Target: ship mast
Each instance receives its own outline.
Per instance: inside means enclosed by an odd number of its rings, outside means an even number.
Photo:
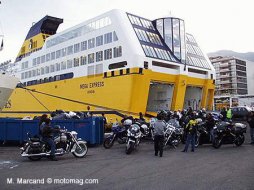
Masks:
[[[0,27],[1,31],[2,30],[2,34],[0,32],[0,51],[4,50],[3,49],[3,41],[4,37],[3,33],[3,29],[2,29],[1,28],[2,28],[1,21],[0,19]],[[1,2],[0,0],[0,4],[1,6]]]

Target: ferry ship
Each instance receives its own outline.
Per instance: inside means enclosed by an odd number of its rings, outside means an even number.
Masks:
[[[59,33],[55,33],[64,19],[46,16],[31,27],[16,59],[15,75],[20,78],[20,82],[9,100],[10,105],[2,110],[1,116],[21,116],[25,114],[53,111],[57,109],[72,111],[86,111],[89,104],[92,110],[115,110],[122,113],[135,114],[141,112],[145,114],[154,113],[160,110],[176,110],[191,107],[195,110],[202,108],[212,109],[214,89],[215,70],[207,57],[201,50],[192,34],[186,33],[184,20],[173,17],[168,17],[151,20],[120,10],[112,10]]]

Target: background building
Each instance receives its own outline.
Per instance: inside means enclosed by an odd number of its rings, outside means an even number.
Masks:
[[[245,105],[250,106],[254,106],[254,86],[250,84],[254,83],[254,63],[250,61],[246,61],[232,56],[228,57],[220,56],[217,56],[209,58],[214,66],[216,73],[216,79],[215,84],[216,86],[214,104],[215,102],[215,109],[219,109],[224,106],[243,106]]]

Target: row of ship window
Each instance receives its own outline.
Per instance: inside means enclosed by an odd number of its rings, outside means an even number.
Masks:
[[[145,19],[140,17],[128,14],[128,16],[130,20],[133,25],[134,30],[142,46],[146,56],[164,60],[171,61],[175,61],[175,60],[172,56],[171,58],[171,53],[165,50],[164,51],[164,46],[162,41],[159,36],[156,32],[157,32],[154,27],[151,21]],[[154,48],[157,47],[159,48]]]
[[[116,41],[119,39],[118,38],[115,31],[114,32],[110,32],[103,35],[97,36],[96,38],[92,38],[88,40],[84,41],[81,42],[61,49],[47,54],[33,59],[32,65],[35,66],[39,64],[54,60],[65,56],[70,55],[74,53],[77,53],[81,51],[85,51],[85,50],[94,48],[100,46],[104,44],[108,44],[114,41]],[[25,69],[28,68],[28,61],[24,62],[23,62],[21,66],[21,69]]]
[[[158,45],[163,46],[163,45],[158,35],[154,33],[146,31],[140,29],[134,28],[135,31],[139,39],[139,40],[144,41],[150,43],[152,43]]]
[[[110,23],[112,23],[110,18],[108,17],[106,17],[93,21],[85,25],[78,28],[74,29],[59,36],[55,37],[51,39],[46,42],[46,47],[48,48],[56,45],[74,38],[76,38],[89,32],[91,32],[107,26],[112,24]]]
[[[196,42],[193,36],[189,34],[186,34],[186,38],[187,42],[195,43],[196,45]]]
[[[156,48],[150,46],[144,45],[142,45],[143,48],[145,52],[146,56],[150,57],[159,58],[165,60],[171,60],[171,58],[167,52],[167,51],[162,49]]]
[[[62,61],[61,63],[57,63],[47,66],[36,69],[35,69],[21,73],[21,79],[25,79],[33,77],[50,73],[62,70],[69,69],[73,67],[83,66],[84,65],[94,63],[95,61],[98,62],[105,60],[108,60],[114,58],[121,57],[122,55],[122,46],[117,46],[119,47],[110,48],[103,51],[99,51],[95,53],[88,54],[87,56],[82,56],[79,58],[70,59],[66,61]],[[104,57],[103,55],[104,53]]]
[[[192,45],[187,43],[186,46],[187,44],[187,52],[189,53],[203,57],[205,56],[203,54],[199,47]]]
[[[148,20],[140,17],[129,14],[128,13],[129,20],[130,18],[131,23],[139,26],[144,27],[148,29],[150,29],[155,31],[155,29],[151,21]]]
[[[204,68],[210,69],[209,63],[204,59],[196,58],[198,57],[187,56],[187,64],[193,66]]]

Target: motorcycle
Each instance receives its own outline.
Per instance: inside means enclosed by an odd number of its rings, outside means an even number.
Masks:
[[[108,149],[112,147],[115,141],[116,140],[117,140],[119,144],[124,144],[126,142],[127,134],[127,127],[125,126],[121,126],[117,123],[114,123],[112,127],[112,131],[110,135],[105,139],[103,144],[104,148]]]
[[[149,124],[150,122],[150,129],[151,139],[154,140],[154,125],[157,120],[157,118],[151,118]]]
[[[130,154],[139,144],[141,139],[141,134],[140,127],[136,124],[134,124],[130,126],[127,131],[127,137],[126,150],[126,154]]]
[[[64,130],[60,130],[60,134],[53,138],[56,146],[55,156],[61,156],[63,155],[71,152],[74,156],[78,158],[82,158],[86,155],[88,151],[87,142],[79,138],[77,138],[77,132],[75,131],[67,131],[65,128]],[[39,160],[43,157],[49,157],[50,155],[50,146],[48,143],[41,141],[41,139],[37,136],[31,137],[31,136],[28,132],[28,141],[21,149],[21,156],[24,157],[28,157],[30,160],[35,161]]]
[[[218,147],[219,149],[222,144],[234,144],[237,146],[241,146],[244,142],[245,138],[244,133],[246,133],[246,125],[241,123],[235,123],[235,124],[228,122],[224,122],[224,121],[216,124],[214,128],[214,138],[213,147],[217,149]]]
[[[135,124],[139,125],[142,137],[142,138],[147,139],[152,139],[152,135],[153,135],[152,129],[150,123],[148,123],[144,121],[137,119],[135,119],[134,122]]]
[[[181,141],[181,136],[177,134],[179,133],[179,132],[177,128],[170,124],[167,124],[166,130],[164,134],[164,148],[166,145],[170,145],[174,147],[175,149],[178,146]]]
[[[195,145],[196,149],[199,145],[205,144],[209,144],[212,143],[211,140],[210,136],[210,132],[208,132],[206,127],[204,126],[206,126],[206,122],[201,120],[202,119],[196,119],[199,120],[197,124],[197,134],[195,138]]]

